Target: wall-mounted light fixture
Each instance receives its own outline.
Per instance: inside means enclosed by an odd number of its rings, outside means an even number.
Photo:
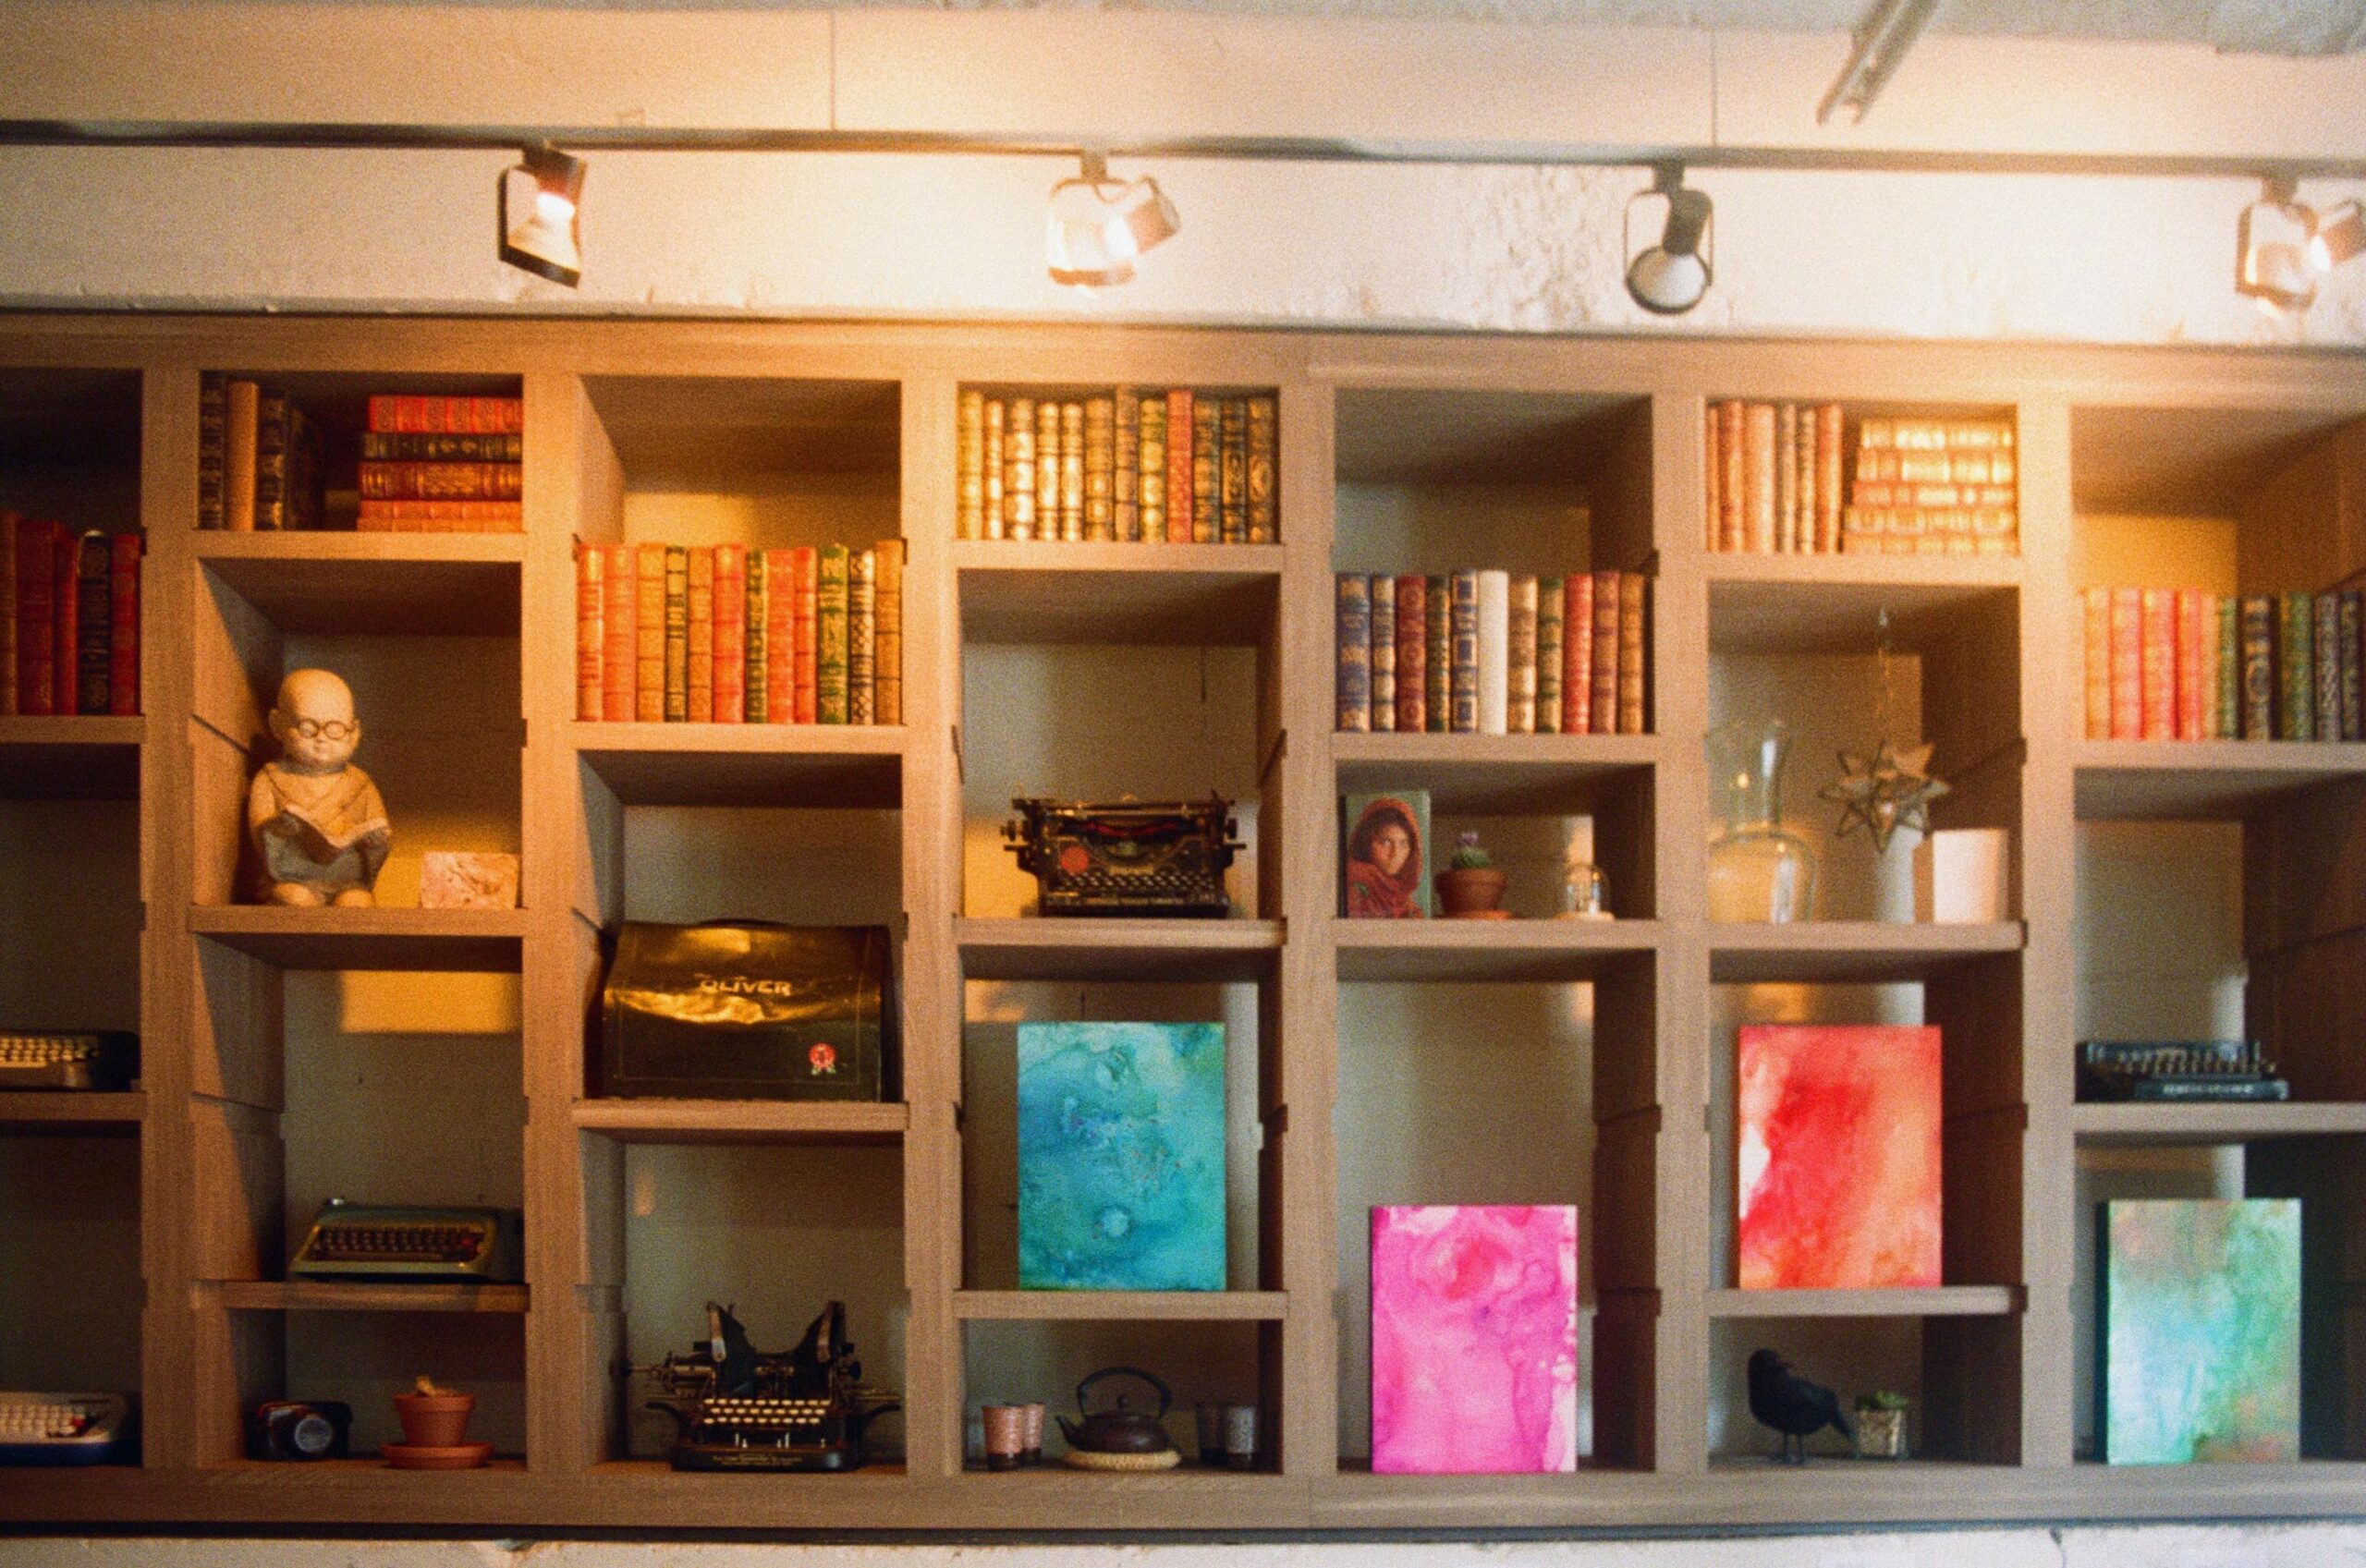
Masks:
[[[498,250],[501,261],[566,286],[578,286],[581,274],[579,204],[587,166],[586,161],[562,152],[546,144],[526,146],[521,163],[502,172],[497,188]],[[511,224],[509,197],[513,182],[523,188],[528,181],[533,189],[529,215],[514,228]]]
[[[2313,303],[2320,279],[2337,266],[2366,251],[2366,219],[2355,199],[2319,212],[2298,201],[2293,179],[2272,175],[2263,178],[2262,196],[2245,208],[2238,224],[2237,292],[2258,301],[2262,310],[2276,313],[2302,311]]]
[[[1701,301],[1714,280],[1713,205],[1705,191],[1684,187],[1682,166],[1666,164],[1657,167],[1652,187],[1630,199],[1625,213],[1626,287],[1636,303],[1654,314],[1676,315],[1689,311]],[[1639,205],[1647,209],[1664,208],[1657,242],[1639,250],[1635,243],[1634,222]]]
[[[1105,154],[1090,151],[1080,156],[1080,176],[1055,184],[1047,207],[1046,258],[1051,279],[1065,286],[1103,286],[1125,283],[1134,277],[1134,260],[1180,231],[1177,210],[1149,176],[1128,182],[1114,179],[1107,171]]]
[[[2358,201],[2352,200],[2316,214],[2315,231],[2308,249],[2309,261],[2317,271],[2327,272],[2366,250],[2366,218]]]

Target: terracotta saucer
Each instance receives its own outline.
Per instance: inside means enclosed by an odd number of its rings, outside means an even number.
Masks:
[[[392,1467],[417,1470],[457,1470],[482,1467],[491,1459],[494,1445],[488,1440],[448,1446],[421,1446],[390,1443],[384,1446],[382,1455]]]

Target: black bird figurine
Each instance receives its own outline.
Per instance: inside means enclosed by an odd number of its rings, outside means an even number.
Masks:
[[[1748,1393],[1750,1411],[1758,1421],[1782,1434],[1781,1463],[1800,1464],[1806,1462],[1805,1439],[1828,1425],[1853,1441],[1854,1431],[1834,1392],[1798,1375],[1776,1351],[1762,1348],[1752,1353],[1748,1365]]]

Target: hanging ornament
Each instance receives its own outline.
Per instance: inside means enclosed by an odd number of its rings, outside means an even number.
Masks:
[[[1924,744],[1901,750],[1889,740],[1892,654],[1888,614],[1885,608],[1879,614],[1876,740],[1870,751],[1839,751],[1841,777],[1819,791],[1819,796],[1841,807],[1834,836],[1842,838],[1861,828],[1871,836],[1876,855],[1885,852],[1899,827],[1929,832],[1928,803],[1948,793],[1949,786],[1928,772],[1933,746]]]

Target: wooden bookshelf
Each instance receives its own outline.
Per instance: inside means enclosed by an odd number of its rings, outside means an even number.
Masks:
[[[23,1135],[138,1130],[144,1465],[0,1490],[7,1525],[652,1527],[726,1515],[743,1527],[845,1531],[1670,1529],[2060,1517],[2266,1517],[2353,1513],[2366,1454],[2333,1440],[2312,1463],[2139,1474],[2075,1463],[2073,1300],[2080,1151],[2132,1143],[2292,1147],[2365,1193],[2366,1105],[2326,978],[2366,960],[2365,746],[2081,741],[2074,554],[2082,511],[2238,517],[2246,585],[2320,589],[2366,570],[2320,449],[2366,415],[2366,365],[2351,355],[962,324],[22,316],[0,328],[6,397],[37,403],[44,376],[115,389],[121,476],[147,532],[144,719],[0,720],[0,807],[86,796],[134,802],[140,829],[139,1095],[0,1099],[0,1126]],[[1413,1095],[1383,1128],[1342,1117],[1343,1007],[1465,982],[1592,989],[1585,1083],[1568,1121],[1586,1147],[1591,1453],[1574,1476],[1373,1477],[1342,1438],[1358,1400],[1340,1197],[1345,1138],[1399,1139],[1459,1166],[1518,1169],[1530,1154]],[[982,1038],[1013,1015],[1130,983],[1243,988],[1255,1018],[1252,1237],[1237,1291],[1102,1297],[991,1289]],[[862,1172],[902,1331],[900,1362],[881,1359],[882,1325],[857,1324],[872,1376],[902,1391],[904,1456],[849,1477],[693,1477],[627,1457],[612,1367],[626,1354],[633,1171],[756,1161],[768,1201],[809,1210]],[[982,760],[1014,715],[964,701],[965,658],[1063,659],[1104,647],[1253,658],[1255,711],[1227,741],[1255,807],[1255,909],[1228,921],[1052,920],[966,911],[964,858],[983,865]],[[1948,1042],[1946,1187],[1946,1287],[1920,1292],[1742,1293],[1718,1289],[1712,1129],[1732,1106],[1714,1069],[1716,987],[1915,982]],[[1989,926],[1712,926],[1704,883],[1712,661],[1871,651],[1882,609],[1922,667],[1921,723],[1955,788],[1937,822],[2012,829],[2018,919]],[[906,539],[905,723],[885,728],[584,723],[575,708],[574,544],[665,537],[672,493],[722,497],[706,524],[751,543]],[[1332,574],[1408,563],[1381,513],[1421,498],[1418,550],[1454,551],[1461,499],[1494,485],[1541,495],[1531,571],[1584,565],[1653,574],[1648,735],[1335,735]],[[777,912],[868,898],[898,934],[902,1098],[887,1105],[600,1100],[588,1080],[586,1023],[603,928],[625,918],[706,918],[709,883]],[[515,1076],[462,1139],[523,1191],[526,1285],[347,1285],[278,1281],[302,1170],[354,1138],[396,1156],[404,1133],[325,1127],[300,1090],[324,1016],[370,989],[302,978],[388,970],[514,972],[517,1017],[440,1060]],[[2088,1106],[2073,1100],[2079,824],[2126,820],[2239,821],[2253,1022],[2305,1097],[2275,1106]],[[1280,541],[1256,547],[954,540],[957,389],[1122,383],[1273,390],[1280,401]],[[2020,452],[2020,555],[1967,559],[1718,556],[1701,547],[1702,403],[1731,395],[2011,413]],[[344,422],[372,390],[523,394],[527,424],[524,531],[506,535],[200,533],[194,527],[199,366],[275,377]],[[292,660],[349,656],[379,666],[399,853],[459,823],[521,854],[522,907],[497,912],[262,909],[232,903],[238,809],[270,688]],[[963,1428],[1010,1355],[1111,1320],[1181,1365],[1211,1344],[1247,1366],[1273,1441],[1268,1470],[1127,1478],[967,1470]],[[417,1332],[413,1317],[512,1365],[525,1397],[522,1461],[460,1477],[247,1463],[242,1408],[287,1392],[288,1334]],[[1337,796],[1394,785],[1428,789],[1440,815],[1592,818],[1618,921],[1348,922],[1336,917]],[[1731,1341],[1817,1319],[1907,1319],[1948,1462],[1785,1468],[1712,1458],[1709,1420]],[[1155,706],[1106,699],[1076,720],[1189,749]],[[701,862],[705,812],[760,835]],[[423,691],[475,701],[447,728]],[[806,833],[868,838],[838,862]],[[776,874],[770,834],[807,857]]]

